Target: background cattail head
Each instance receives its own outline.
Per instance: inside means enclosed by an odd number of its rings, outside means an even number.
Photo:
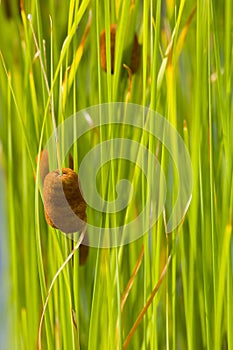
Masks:
[[[79,265],[84,265],[87,259],[89,252],[89,246],[85,244],[81,244],[79,247]],[[87,235],[86,236],[87,238]]]
[[[127,48],[123,54],[123,58],[124,62],[121,64],[125,63],[131,70],[132,74],[136,73],[139,67],[140,61],[140,46],[137,37],[135,33],[133,42],[130,46],[130,51],[129,53]],[[101,32],[100,37],[100,61],[102,69],[106,72],[107,70],[106,48],[106,31],[105,29]],[[117,26],[116,24],[111,24],[110,29],[110,43],[111,51],[110,49],[111,55],[111,71],[112,75],[114,73],[115,53],[115,42],[116,38]]]
[[[133,74],[139,69],[140,61],[140,47],[136,33],[134,36],[134,40],[132,48],[131,55],[130,68]]]
[[[102,69],[106,72],[107,70],[106,50],[106,31],[105,29],[101,32],[100,37],[100,61]],[[110,38],[111,56],[111,72],[113,75],[114,71],[114,65],[115,51],[115,47],[116,29],[116,24],[111,24],[110,29]]]
[[[56,170],[48,173],[44,180],[44,185],[43,192],[45,215],[47,223],[53,227],[55,227],[66,233],[71,233],[84,230],[86,220],[87,222],[86,211],[86,204],[79,188],[78,174],[70,168],[62,168],[62,175]]]

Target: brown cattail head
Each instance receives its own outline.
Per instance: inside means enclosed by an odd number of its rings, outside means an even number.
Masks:
[[[101,32],[100,37],[100,61],[102,69],[106,72],[107,70],[106,51],[106,31],[105,29]],[[113,75],[114,71],[114,64],[115,50],[115,46],[116,28],[116,24],[111,24],[110,29],[110,36],[111,54],[111,72]]]
[[[128,62],[124,62],[131,70],[133,75],[138,70],[140,62],[140,46],[137,37],[136,33],[134,36],[134,41],[131,47],[131,54],[130,61]],[[107,70],[106,49],[106,31],[105,29],[101,32],[100,37],[100,61],[102,69],[106,72]],[[116,24],[115,24],[111,24],[110,29],[110,34],[111,56],[111,72],[113,75],[114,71],[115,49],[116,32],[117,26]]]
[[[137,37],[136,33],[134,36],[134,41],[133,43],[131,57],[130,68],[133,74],[139,69],[140,61],[140,46]]]
[[[75,171],[69,168],[62,168],[62,175],[56,170],[48,173],[44,180],[44,186],[43,191],[45,215],[47,223],[53,227],[55,227],[66,233],[71,233],[84,230],[86,220],[87,222],[86,211],[86,204],[79,188],[78,176]]]
[[[81,244],[79,248],[79,265],[84,265],[87,259],[89,252],[89,246],[85,244],[86,245],[82,244]]]
[[[48,150],[46,149],[41,151],[40,156],[40,174],[42,183],[44,183],[45,178],[48,173],[49,175],[49,165]],[[79,248],[79,263],[80,265],[84,265],[87,259],[89,251],[88,241],[88,237],[86,233],[85,238],[86,244],[81,244]],[[46,220],[48,224],[54,228],[58,228],[57,227],[53,222],[47,213],[45,209],[44,211]],[[73,158],[71,154],[69,154],[69,166],[72,171],[73,169]],[[36,161],[38,162],[38,157],[37,155]],[[83,199],[82,197],[82,201],[84,201]],[[86,217],[85,220],[83,221],[86,221]]]

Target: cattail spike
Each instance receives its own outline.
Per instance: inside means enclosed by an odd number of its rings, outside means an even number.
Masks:
[[[63,168],[61,176],[58,169],[49,173],[48,173],[44,180],[43,196],[44,198],[44,205],[47,223],[53,227],[56,227],[66,233],[71,233],[83,230],[85,222],[87,221],[86,212],[86,204],[79,188],[78,176],[75,171],[69,168]]]

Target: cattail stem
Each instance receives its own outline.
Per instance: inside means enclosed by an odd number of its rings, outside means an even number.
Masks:
[[[51,292],[54,284],[59,275],[67,264],[70,261],[74,254],[76,252],[84,238],[86,231],[86,227],[83,232],[81,234],[77,243],[71,252],[62,264],[60,268],[59,268],[54,276],[50,285],[44,305],[42,313],[40,320],[38,335],[38,350],[41,350],[42,348],[42,337],[41,339],[42,331],[42,327],[43,321]]]

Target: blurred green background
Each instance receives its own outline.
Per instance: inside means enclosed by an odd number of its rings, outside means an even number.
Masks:
[[[5,181],[0,188],[1,256],[0,347],[4,349],[38,349],[39,323],[47,295],[49,299],[42,326],[42,349],[152,349],[233,349],[233,243],[232,239],[233,197],[233,70],[232,66],[233,42],[232,0],[143,0],[92,0],[6,1],[0,2],[0,165]],[[39,171],[36,157],[44,147],[53,129],[51,115],[53,107],[57,125],[82,108],[110,101],[122,101],[140,104],[157,111],[175,126],[188,148],[192,161],[194,177],[193,197],[189,210],[181,225],[168,236],[165,231],[164,218],[160,217],[156,225],[140,239],[129,245],[116,249],[91,249],[85,266],[79,266],[78,250],[56,279],[52,291],[48,294],[52,279],[72,249],[72,242],[58,231],[48,227],[44,219],[43,204],[39,190]],[[90,134],[70,150],[74,157],[74,169],[78,171],[80,161],[85,153],[109,134],[112,138],[118,134],[113,127],[94,135]],[[134,74],[124,67],[124,53],[136,32],[140,47],[140,63],[138,71]],[[166,166],[167,151],[152,138],[142,140],[157,156],[167,175],[174,180],[173,170]],[[126,168],[116,175],[113,161],[103,172],[102,189],[110,199],[115,178],[127,172]],[[111,74],[110,26],[117,22],[114,74]],[[100,34],[106,29],[106,52],[107,72],[102,70],[100,56]],[[145,185],[143,178],[136,171],[134,179],[143,202]],[[107,215],[100,218],[106,227],[112,219]],[[167,195],[174,204],[175,197],[171,186]],[[89,219],[95,221],[94,212],[88,207]],[[169,260],[169,266],[160,282],[161,273]],[[32,27],[39,47],[37,52]],[[30,12],[32,16],[31,26],[27,17]],[[139,136],[129,132],[132,140]],[[69,166],[67,158],[63,166]],[[138,211],[135,205],[131,213]]]

